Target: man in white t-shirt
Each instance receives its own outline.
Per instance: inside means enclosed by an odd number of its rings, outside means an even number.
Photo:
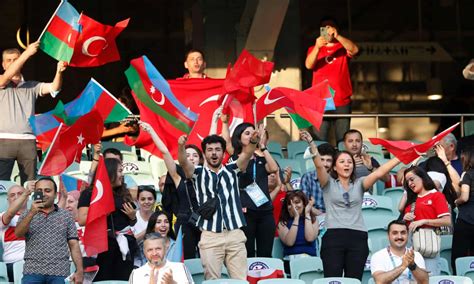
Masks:
[[[165,260],[166,250],[166,238],[157,233],[150,233],[145,236],[144,243],[144,254],[148,262],[139,268],[133,270],[129,279],[129,283],[152,283],[173,284],[178,283],[183,284],[194,283],[191,276],[190,276],[183,263],[172,262]]]
[[[0,213],[1,218],[0,229],[2,244],[4,249],[3,256],[3,260],[7,265],[8,276],[10,282],[13,282],[13,263],[23,260],[25,251],[25,237],[20,238],[16,237],[14,231],[20,215],[26,208],[28,198],[32,190],[25,189],[18,185],[12,185],[7,192],[7,200],[9,205],[7,211]]]
[[[394,220],[388,224],[388,230],[389,246],[373,254],[370,262],[372,275],[376,283],[410,283],[414,281],[417,283],[428,283],[429,277],[425,267],[424,260],[420,253],[413,251],[413,249],[408,249],[406,246],[408,238],[408,225],[402,220]]]

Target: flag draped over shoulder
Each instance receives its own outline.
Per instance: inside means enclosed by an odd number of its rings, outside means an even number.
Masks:
[[[79,118],[72,126],[68,127],[61,123],[56,133],[49,149],[38,172],[39,175],[50,176],[58,175],[62,173],[75,161],[80,162],[82,151],[87,144],[94,144],[99,142],[103,131],[103,121],[98,111],[95,110]]]
[[[74,47],[78,36],[80,27],[78,23],[79,17],[80,16],[76,9],[69,3],[65,0],[62,0],[40,37],[40,49],[52,57],[59,61],[63,61],[70,62],[74,51]]]
[[[184,253],[183,252],[183,237],[182,228],[180,225],[178,232],[175,242],[174,250],[173,250],[172,254],[170,254],[167,260],[171,261],[172,262],[183,262],[184,259],[183,258]]]
[[[94,109],[98,111],[104,123],[117,122],[127,117],[131,112],[101,85],[96,80],[91,79],[80,95],[72,101],[64,105],[60,100],[54,109],[48,112],[30,117],[29,121],[40,145],[44,151],[51,143],[58,128],[60,123],[64,123],[66,126],[70,126],[80,117],[88,113]]]
[[[442,132],[436,135],[426,142],[421,144],[416,144],[410,141],[391,141],[378,138],[369,138],[370,142],[375,145],[381,145],[383,146],[403,163],[408,164],[414,160],[419,156],[424,154],[447,135],[453,131],[460,123],[456,123],[456,124],[448,128]]]
[[[79,23],[82,27],[81,32],[77,39],[72,57],[70,62],[70,66],[79,67],[93,67],[120,60],[120,55],[116,43],[116,37],[128,26],[129,19],[119,22],[114,26],[105,25],[98,22],[82,13],[79,20]]]
[[[87,255],[92,256],[108,250],[107,229],[107,215],[115,211],[114,199],[112,189],[105,165],[104,158],[100,156],[95,179],[90,203],[87,216],[83,241],[84,247]]]

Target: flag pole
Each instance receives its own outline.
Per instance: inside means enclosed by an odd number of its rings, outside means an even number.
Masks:
[[[48,158],[53,146],[61,131],[61,129],[63,125],[61,122],[56,133],[53,139],[49,149],[44,158],[40,168],[38,171],[38,174],[43,175],[42,171],[43,169],[43,167]]]
[[[56,9],[51,17],[47,23],[45,27],[38,38],[37,42],[38,41],[42,38],[42,37],[46,31],[48,27],[52,21],[59,9],[62,5],[64,2],[64,0],[61,0],[60,4],[59,5]]]

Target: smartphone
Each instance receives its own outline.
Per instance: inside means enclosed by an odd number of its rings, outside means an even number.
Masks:
[[[320,27],[320,36],[327,40],[328,41],[330,41],[330,39],[327,31],[327,27]]]
[[[41,191],[35,191],[33,194],[33,199],[34,201],[39,200],[43,201],[43,192]]]

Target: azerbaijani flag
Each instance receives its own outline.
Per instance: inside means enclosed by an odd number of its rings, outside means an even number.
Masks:
[[[74,177],[66,174],[61,174],[60,177],[60,187],[63,186],[66,190],[68,192],[76,190],[81,191],[81,188],[88,185],[86,181]]]
[[[45,150],[51,143],[59,125],[62,122],[69,126],[73,124],[77,119],[95,109],[97,109],[105,123],[121,121],[132,113],[107,90],[94,79],[92,78],[83,91],[76,99],[64,105],[60,101],[57,105],[54,110],[41,114],[30,117],[29,121],[35,135],[43,150]]]
[[[145,55],[144,56],[131,60],[131,66],[124,72],[127,78],[130,86],[139,101],[157,115],[163,118],[176,128],[186,133],[189,133],[197,119],[197,114],[186,107],[176,98],[167,82]]]
[[[78,22],[80,15],[74,7],[65,0],[63,0],[58,7],[43,31],[40,37],[40,49],[52,57],[59,61],[63,61],[70,62],[73,54],[75,44],[79,34],[80,26]]]

